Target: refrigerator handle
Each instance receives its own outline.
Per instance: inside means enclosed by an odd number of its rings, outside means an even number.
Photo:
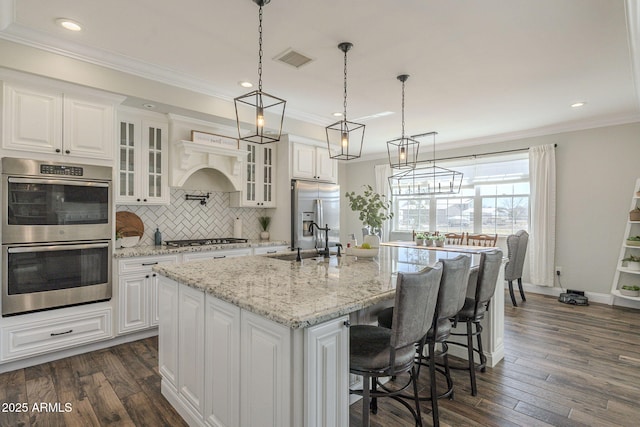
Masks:
[[[321,226],[319,227],[324,227],[324,216],[322,199],[315,199],[315,222]],[[323,247],[323,243],[324,239],[323,232],[316,228],[314,235],[315,239],[315,248]]]

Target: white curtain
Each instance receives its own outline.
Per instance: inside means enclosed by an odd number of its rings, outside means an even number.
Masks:
[[[530,272],[530,280],[532,284],[550,287],[554,287],[555,238],[556,208],[556,180],[555,147],[552,143],[548,145],[537,146],[529,148],[530,202],[530,244],[529,250]]]
[[[391,176],[391,168],[389,164],[384,164],[380,165],[374,165],[375,177],[375,186],[374,190],[378,193],[385,196],[386,200],[390,202],[390,189],[388,181],[388,177]],[[383,224],[382,241],[388,241],[389,230],[391,222],[387,219]]]

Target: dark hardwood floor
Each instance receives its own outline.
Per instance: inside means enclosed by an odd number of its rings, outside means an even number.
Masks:
[[[527,302],[515,308],[505,304],[505,359],[496,367],[478,375],[478,397],[470,396],[468,372],[454,370],[455,396],[453,400],[440,399],[440,424],[448,426],[636,426],[640,424],[640,311],[596,304],[586,307],[577,307],[558,303],[555,298],[529,294]],[[160,394],[160,379],[157,366],[157,337],[139,341],[11,372],[0,374],[0,427],[29,426],[184,426],[184,422]],[[381,399],[377,415],[372,415],[372,427],[414,426],[405,408],[388,399]],[[360,426],[360,403],[351,406],[350,426]],[[424,425],[431,425],[430,402],[422,404]],[[26,404],[27,412],[19,412],[9,407],[13,402]],[[429,384],[423,372],[420,386],[426,390]],[[43,402],[55,404],[41,410],[33,410]],[[65,412],[65,403],[70,403],[70,411]]]

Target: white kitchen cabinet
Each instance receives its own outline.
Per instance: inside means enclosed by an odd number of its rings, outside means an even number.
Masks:
[[[116,203],[129,204],[169,204],[170,200],[167,151],[168,143],[168,122],[160,116],[140,113],[133,113],[128,110],[119,112],[118,121],[118,160],[116,170]]]
[[[208,362],[205,367],[205,392],[204,419],[210,426],[240,426],[240,308],[234,305],[215,298],[206,298],[205,356]]]
[[[290,386],[292,374],[291,345],[291,329],[243,309],[241,317],[241,330],[240,334],[241,344],[241,410],[240,425],[247,426],[266,425],[284,427],[291,426],[291,405],[292,391]]]
[[[230,207],[257,207],[272,208],[276,206],[276,144],[255,144],[243,142],[240,148],[246,152],[246,160],[244,169],[242,182],[243,187],[241,191],[230,194]]]
[[[162,388],[169,387],[175,395],[177,393],[178,361],[178,349],[179,323],[178,314],[179,310],[178,301],[178,284],[174,281],[161,277],[159,283],[158,290],[159,310],[160,316],[158,346],[159,371],[162,376]]]
[[[305,367],[304,371],[305,379],[305,405],[308,409],[305,413],[305,426],[317,426],[338,427],[348,425],[349,415],[348,399],[349,391],[349,375],[344,374],[349,371],[349,338],[348,317],[344,316],[333,320],[310,327],[305,330]]]
[[[116,100],[106,95],[102,97],[92,94],[65,93],[61,90],[45,87],[5,83],[3,93],[3,112],[4,130],[2,142],[2,149],[13,151],[12,156],[21,153],[42,154],[53,160],[64,158],[70,160],[83,159],[112,160],[115,122],[115,110]]]
[[[178,374],[177,378],[178,392],[186,401],[190,405],[190,409],[196,412],[199,416],[203,416],[204,410],[204,388],[205,356],[204,352],[205,344],[205,292],[186,286],[180,286],[178,290],[178,347],[180,351],[178,358]]]
[[[253,248],[253,254],[256,255],[273,254],[287,252],[291,251],[290,247],[285,245],[281,245],[283,246],[265,246],[257,247]]]
[[[64,308],[59,310],[28,314],[3,319],[3,326],[0,330],[0,357],[3,362],[25,358],[112,338],[112,311],[108,303],[99,303],[84,306]]]
[[[337,161],[329,157],[328,148],[295,142],[292,145],[292,177],[302,179],[323,181],[337,183]]]
[[[252,254],[251,248],[240,248],[238,249],[220,250],[201,252],[187,252],[183,254],[182,259],[183,262],[198,261],[214,259],[221,259],[226,258],[243,256],[247,256]]]
[[[632,221],[628,219],[625,229],[624,235],[611,289],[611,292],[614,297],[626,299],[627,300],[640,301],[640,296],[635,296],[623,295],[621,291],[622,286],[640,286],[640,271],[630,269],[623,259],[633,256],[640,257],[640,242],[626,240],[630,237],[640,236],[640,221]],[[640,205],[640,178],[635,181],[634,193],[631,198],[630,210],[633,210]],[[615,303],[615,298],[611,298],[611,303]]]
[[[158,301],[158,275],[152,271],[152,266],[160,264],[174,264],[178,262],[178,255],[169,255],[165,256],[123,259],[118,262],[118,333],[121,334],[149,328],[157,325],[159,316]]]

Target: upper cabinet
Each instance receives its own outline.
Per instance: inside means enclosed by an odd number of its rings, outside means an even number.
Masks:
[[[167,145],[168,133],[168,122],[160,115],[156,116],[148,113],[135,113],[127,111],[118,112],[118,136],[117,140],[118,152],[118,159],[116,169],[116,204],[169,204],[170,200],[168,177]]]
[[[301,179],[316,180],[337,183],[337,161],[330,158],[329,153],[326,147],[315,146],[296,142],[292,142],[292,177]]]
[[[15,151],[14,155],[21,155],[37,153],[50,160],[60,160],[60,157],[112,161],[115,123],[115,105],[122,99],[108,95],[100,96],[90,93],[84,94],[66,92],[52,88],[10,83],[3,84],[3,118],[4,128],[2,142],[2,149]]]
[[[276,144],[257,144],[242,142],[241,149],[246,153],[243,177],[243,188],[240,192],[231,193],[230,204],[231,207],[249,207],[272,208],[276,206]]]

